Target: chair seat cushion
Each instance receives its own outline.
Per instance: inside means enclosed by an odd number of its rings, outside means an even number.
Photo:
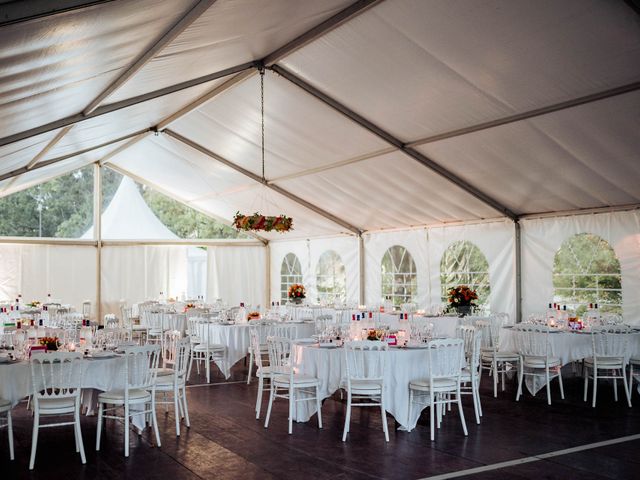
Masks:
[[[174,369],[170,368],[156,368],[156,369],[152,369],[152,371],[154,370],[158,373],[157,374],[158,377],[163,376],[170,376],[174,374]]]
[[[640,357],[633,357],[629,359],[629,363],[635,365],[640,365]]]
[[[468,366],[462,369],[461,376],[461,382],[470,382],[472,379],[472,373]],[[478,373],[477,371],[473,373],[475,377],[478,378]]]
[[[487,361],[493,361],[494,357],[498,361],[519,361],[519,356],[516,352],[504,351],[499,351],[495,352],[492,350],[487,350],[485,351],[481,351],[481,356],[482,360]]]
[[[618,357],[596,357],[597,361],[598,368],[622,368],[624,364],[623,358]],[[593,367],[594,362],[593,357],[589,357],[584,359],[585,365]]]
[[[273,369],[269,366],[263,366],[257,369],[256,375],[259,377],[263,376],[266,377],[270,377],[274,373]],[[283,374],[282,370],[280,370],[279,374]]]
[[[10,401],[3,398],[0,398],[0,412],[2,412],[10,410],[12,405]]]
[[[371,394],[378,393],[382,391],[382,382],[379,380],[351,380],[351,394]],[[349,387],[348,383],[345,380],[344,388],[348,389]]]
[[[433,380],[433,391],[449,391],[457,389],[457,385],[458,383],[456,378],[438,378]],[[431,389],[430,381],[427,377],[426,379],[420,379],[411,381],[409,385],[410,389],[425,391],[427,391]]]
[[[125,391],[122,389],[118,389],[105,392],[99,394],[98,401],[104,403],[114,403],[119,404],[124,402],[125,398]],[[151,395],[148,391],[140,389],[131,389],[129,392],[129,400],[138,403],[151,400]]]
[[[298,387],[319,385],[320,381],[315,377],[309,375],[299,374],[293,374],[293,384]],[[290,379],[290,375],[284,374],[278,374],[273,377],[273,381],[275,385],[281,386],[285,386],[289,385]]]
[[[531,357],[525,356],[523,362],[523,366],[531,368],[545,368],[545,357],[537,357],[533,356]],[[561,365],[561,360],[557,357],[548,357],[547,362],[548,367],[556,367]]]
[[[40,398],[38,401],[40,413],[55,413],[72,412],[75,408],[75,397],[63,397],[61,398]]]
[[[174,383],[175,376],[173,374],[167,374],[160,376],[159,375],[156,379],[156,387],[160,387],[164,389],[165,390],[169,387],[173,387]]]
[[[223,351],[225,350],[225,346],[220,344],[205,344],[201,343],[193,347],[193,350],[198,352],[211,351]]]

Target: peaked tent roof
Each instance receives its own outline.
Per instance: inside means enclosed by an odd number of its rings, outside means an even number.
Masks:
[[[0,196],[9,194],[95,161],[102,161],[204,212],[230,220],[235,211],[250,209],[259,202],[264,210],[293,215],[296,229],[286,237],[293,238],[508,216],[640,204],[640,134],[640,18],[634,2],[602,2],[597,0],[452,2],[445,0],[330,0],[302,2],[295,0],[219,0],[199,1],[125,0],[97,4],[0,26],[1,91]],[[260,159],[260,117],[258,64],[265,64],[266,184],[262,183]],[[285,237],[267,233],[269,239]]]
[[[103,239],[135,239],[139,240],[160,239],[178,239],[179,237],[166,227],[153,213],[143,198],[133,180],[124,176],[110,203],[102,214],[101,234]],[[93,225],[81,238],[86,239],[93,239],[94,231]]]

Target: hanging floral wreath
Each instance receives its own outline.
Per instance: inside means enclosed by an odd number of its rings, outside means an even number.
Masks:
[[[265,216],[255,212],[253,215],[244,215],[237,212],[234,217],[233,225],[237,230],[250,231],[256,231],[263,230],[268,232],[271,231],[276,231],[281,233],[289,231],[293,228],[293,219],[284,215],[276,216]]]

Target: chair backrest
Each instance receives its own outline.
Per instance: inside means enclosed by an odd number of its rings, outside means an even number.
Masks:
[[[119,321],[116,315],[114,314],[107,314],[105,315],[104,316],[103,321],[105,328],[118,328],[119,326]]]
[[[623,325],[623,318],[620,314],[609,312],[604,313],[600,314],[600,321],[602,325]]]
[[[601,326],[591,326],[592,349],[594,358],[603,357],[613,357],[623,359],[625,362],[628,358],[627,353],[629,338],[631,331],[629,327],[621,325],[605,325]]]
[[[209,334],[209,328],[210,322],[205,319],[198,317],[189,317],[188,320],[189,330],[188,330],[190,339],[192,343],[208,344]]]
[[[529,324],[521,324],[514,326],[516,346],[517,351],[522,355],[548,358],[550,354],[549,341],[549,328],[547,325]]]
[[[428,352],[429,358],[428,369],[429,379],[448,378],[458,378],[460,377],[464,361],[464,340],[456,338],[443,339],[433,340],[428,343]]]
[[[125,389],[125,397],[130,389],[149,389],[153,388],[155,384],[161,349],[160,345],[156,345],[133,346],[123,347],[125,361],[124,376],[126,388]]]
[[[388,346],[385,342],[379,341],[366,341],[357,341],[345,342],[343,350],[346,370],[346,377],[349,387],[352,380],[365,380],[383,382],[385,363]]]
[[[270,368],[275,373],[292,373],[293,369],[290,368],[291,340],[286,337],[271,336],[267,338],[267,342]]]
[[[189,338],[179,338],[176,342],[173,356],[174,362],[174,369],[177,381],[179,379],[185,378],[187,372],[191,349],[191,343]]]
[[[161,343],[162,353],[162,363],[163,367],[175,364],[177,351],[177,345],[181,338],[180,332],[169,330],[163,333],[163,339]]]
[[[166,316],[165,320],[164,327],[172,331],[179,332],[182,337],[185,333],[186,327],[186,323],[187,319],[186,314],[177,314],[165,314]]]
[[[292,340],[297,338],[297,325],[287,324],[277,324],[273,326],[273,335],[277,337],[283,337]]]
[[[458,335],[464,342],[464,348],[466,364],[473,373],[479,371],[480,361],[480,352],[482,345],[482,339],[483,333],[481,328],[477,324],[475,327],[466,325],[458,327]]]
[[[83,302],[82,307],[82,315],[86,318],[90,317],[92,308],[91,301],[87,300]]]
[[[50,352],[48,353],[38,353],[33,355],[30,362],[31,376],[36,407],[40,399],[51,399],[75,397],[79,398],[81,390],[82,378],[82,370],[80,364],[82,360],[82,354],[79,352]]]

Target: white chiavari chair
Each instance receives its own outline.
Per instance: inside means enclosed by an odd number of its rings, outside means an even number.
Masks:
[[[174,405],[174,410],[176,430],[176,436],[180,436],[180,422],[181,418],[185,418],[185,425],[190,428],[190,423],[187,404],[186,391],[187,368],[190,357],[191,343],[189,338],[181,338],[174,333],[170,339],[175,341],[172,345],[171,361],[168,365],[172,365],[171,373],[158,374],[156,381],[156,393],[162,393],[162,400],[156,400],[156,404]],[[167,393],[172,393],[172,398],[167,400]],[[167,349],[168,342],[166,342],[164,348]]]

